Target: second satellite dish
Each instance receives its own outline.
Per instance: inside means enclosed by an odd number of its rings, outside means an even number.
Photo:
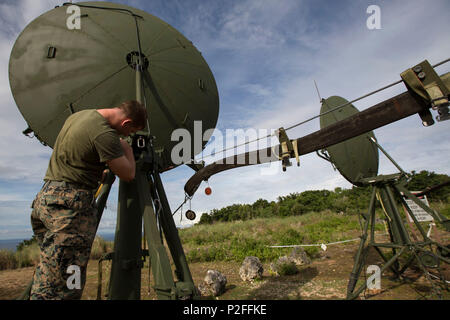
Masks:
[[[366,178],[375,177],[378,172],[379,161],[378,148],[367,138],[374,137],[372,130],[371,132],[355,137],[326,148],[329,156],[330,160],[341,174],[345,178],[351,183],[357,186],[362,186],[363,184],[360,180]],[[322,102],[321,114],[325,113],[341,105],[347,104],[343,107],[323,115],[320,119],[320,128],[322,129],[328,126],[351,116],[359,112],[356,108],[345,99],[338,96],[332,96]]]

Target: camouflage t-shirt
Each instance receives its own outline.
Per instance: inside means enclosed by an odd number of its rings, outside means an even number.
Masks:
[[[95,110],[91,109],[77,112],[68,117],[59,134],[58,135],[44,180],[51,180],[71,182],[81,185],[89,189],[96,189],[105,167],[105,162],[120,157],[124,154],[117,131],[113,129],[102,115]]]

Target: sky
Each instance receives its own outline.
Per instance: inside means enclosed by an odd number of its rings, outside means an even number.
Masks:
[[[286,127],[319,114],[320,104],[314,81],[318,84],[321,97],[336,95],[352,100],[386,85],[400,80],[400,73],[426,59],[435,64],[450,57],[447,14],[450,9],[448,0],[379,1],[353,0],[275,0],[143,1],[129,1],[113,1],[141,9],[158,17],[173,26],[192,42],[202,54],[214,75],[219,92],[220,108],[216,131],[225,134],[227,130],[247,129],[266,130]],[[63,2],[50,0],[0,0],[0,96],[2,115],[0,119],[0,239],[30,238],[32,234],[30,222],[31,203],[41,186],[52,150],[21,134],[27,126],[16,105],[9,86],[8,69],[9,56],[15,40],[29,22]],[[282,173],[281,164],[259,165],[226,171],[209,178],[212,195],[204,195],[205,182],[190,201],[183,206],[184,212],[189,208],[197,212],[196,223],[202,213],[237,203],[250,204],[261,198],[276,202],[277,197],[309,190],[351,188],[350,184],[328,163],[313,153],[300,157],[301,167],[294,165]],[[405,171],[424,170],[450,174],[448,132],[450,121],[438,122],[429,127],[423,127],[418,114],[374,130],[377,140]],[[195,172],[185,165],[161,174],[172,211],[184,201],[184,184]],[[112,233],[115,228],[118,187],[115,183],[99,228],[99,233]],[[405,86],[400,84],[353,104],[362,110],[405,91]],[[298,138],[321,128],[316,120],[288,131],[289,138]],[[381,154],[379,174],[395,173],[397,169]],[[369,28],[373,11],[366,12],[371,4],[379,7],[379,28]],[[188,226],[193,223],[177,212],[174,217],[177,226]],[[440,74],[450,71],[450,62],[435,69]],[[208,157],[208,146],[203,153],[203,158],[207,164],[218,158]],[[254,144],[249,148],[262,147]]]

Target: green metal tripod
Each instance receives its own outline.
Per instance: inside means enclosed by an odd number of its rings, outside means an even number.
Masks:
[[[148,254],[155,283],[154,288],[159,299],[180,299],[195,298],[196,290],[187,262],[162,182],[160,175],[160,157],[154,150],[152,143],[152,138],[149,133],[135,135],[131,144],[135,153],[136,163],[136,172],[135,179],[130,182],[120,181],[116,231],[115,236],[109,287],[108,299],[140,299],[141,277],[141,270],[146,252],[141,248],[142,230],[142,221],[144,228],[144,232],[148,246]],[[144,91],[142,77],[142,69],[139,61],[136,70],[136,92],[137,100],[141,102]],[[164,245],[163,234],[170,252],[175,268],[176,282],[173,275],[170,261]],[[99,198],[108,196],[109,190],[105,191]]]
[[[373,187],[367,215],[362,214],[365,221],[359,247],[355,259],[355,263],[349,279],[347,290],[347,299],[356,299],[362,291],[367,288],[367,282],[362,283],[358,289],[355,289],[370,249],[374,248],[384,261],[380,274],[389,268],[398,279],[415,261],[426,277],[431,282],[431,275],[426,268],[438,269],[441,286],[448,290],[447,282],[441,274],[440,262],[450,263],[448,256],[450,251],[448,247],[442,245],[431,239],[420,224],[405,201],[404,197],[408,198],[433,217],[435,221],[443,224],[447,231],[450,231],[450,220],[443,216],[426,205],[418,198],[406,189],[407,175],[383,149],[374,141],[377,146],[394,164],[401,172],[397,174],[387,175],[379,175],[373,178],[368,178],[360,180],[364,185]],[[390,242],[381,243],[375,241],[375,204],[377,197],[385,213],[390,238]],[[396,199],[400,199],[410,215],[422,238],[420,241],[413,241],[398,210]],[[382,251],[383,247],[392,250],[392,257],[388,258]],[[409,256],[401,266],[400,257]],[[439,296],[438,288],[433,283],[433,288]]]
[[[148,253],[155,282],[154,288],[159,299],[179,299],[195,297],[195,287],[191,275],[171,212],[159,173],[155,167],[158,155],[149,152],[153,149],[150,144],[147,150],[141,153],[141,158],[137,160],[137,170],[135,180],[129,183],[120,180],[117,223],[113,254],[108,299],[140,299],[141,270],[145,253],[141,248],[142,230],[142,220],[146,239],[149,248]],[[164,245],[163,234],[173,259],[177,281],[174,280],[170,261]]]

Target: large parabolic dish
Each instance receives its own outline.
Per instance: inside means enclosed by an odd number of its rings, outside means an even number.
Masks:
[[[219,97],[213,74],[201,54],[188,39],[168,24],[149,13],[124,5],[105,2],[83,2],[75,4],[80,7],[79,28],[70,29],[68,25],[73,19],[73,11],[68,11],[69,4],[54,8],[35,19],[20,34],[13,47],[9,64],[9,77],[12,92],[18,108],[31,129],[40,141],[52,147],[65,120],[72,113],[86,109],[115,107],[125,100],[136,100],[136,60],[140,49],[145,58],[143,75],[145,99],[149,116],[150,134],[155,137],[153,143],[155,151],[161,155],[164,170],[174,165],[170,156],[172,148],[179,141],[171,141],[171,133],[178,128],[186,128],[194,139],[194,121],[201,121],[202,133],[216,126],[219,109]],[[207,142],[210,137],[200,137],[203,148]],[[139,48],[135,19],[138,25],[141,48]],[[83,6],[105,7],[110,9],[91,8]]]

